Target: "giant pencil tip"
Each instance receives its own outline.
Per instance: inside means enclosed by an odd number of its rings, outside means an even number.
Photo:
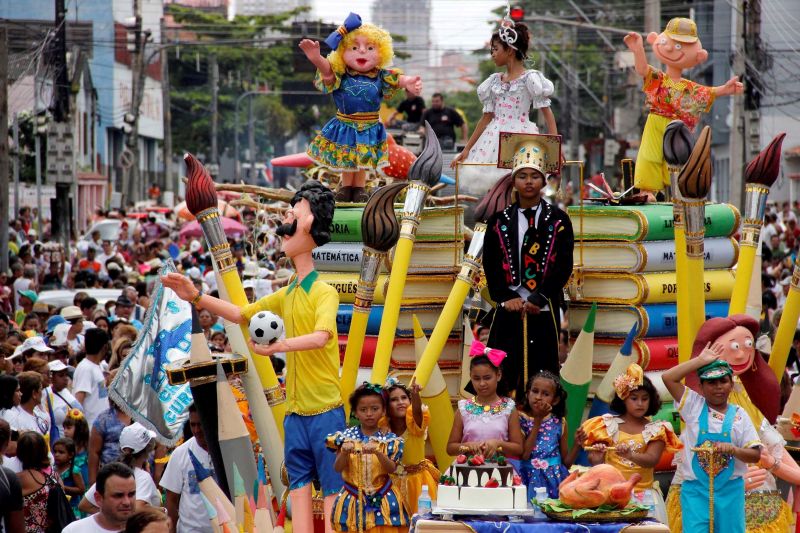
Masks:
[[[639,327],[638,322],[635,322],[632,326],[619,352],[622,355],[627,356],[631,355],[633,342]]]

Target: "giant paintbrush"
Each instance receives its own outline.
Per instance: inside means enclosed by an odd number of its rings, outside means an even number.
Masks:
[[[353,308],[353,312],[342,370],[341,383],[342,398],[347,399],[354,390],[368,321],[380,268],[390,249],[396,245],[400,232],[400,226],[394,211],[394,202],[397,195],[408,185],[404,182],[396,182],[380,188],[372,194],[366,205],[362,216],[361,225],[364,242],[360,273]],[[345,401],[345,408],[349,418],[349,403]]]
[[[427,404],[430,411],[431,420],[436,420],[436,424],[428,427],[428,432],[430,440],[438,465],[448,465],[452,462],[452,458],[447,452],[447,443],[454,419],[454,411],[444,377],[438,365],[434,364],[433,370],[426,386],[421,390],[420,395],[425,404]],[[428,341],[416,316],[412,314],[414,331],[415,356],[418,364],[427,346]]]
[[[678,188],[678,176],[681,169],[686,163],[691,153],[693,144],[691,134],[687,126],[682,121],[676,120],[669,123],[665,131],[663,143],[663,149],[664,157],[667,163],[671,181],[671,194],[673,206],[673,225],[674,237],[677,290],[679,362],[689,361],[693,339],[691,334],[690,311],[690,296],[688,290],[688,261],[686,253],[685,223],[684,205]]]
[[[470,290],[473,286],[474,278],[480,273],[484,239],[486,232],[486,223],[477,223],[474,228],[471,242],[461,265],[461,269],[453,286],[443,309],[415,371],[414,378],[421,387],[425,388],[431,376],[438,359],[457,320],[459,320],[462,308]]]
[[[384,383],[388,374],[389,367],[399,315],[401,301],[409,266],[411,254],[425,201],[430,190],[440,179],[443,164],[441,148],[431,125],[425,122],[426,133],[424,148],[409,170],[408,176],[409,184],[402,213],[400,235],[395,250],[393,262],[387,290],[371,380],[372,383]]]
[[[285,488],[278,475],[283,459],[282,430],[285,411],[285,396],[281,388],[270,360],[265,357],[253,357],[246,340],[248,336],[247,324],[239,325],[225,322],[226,331],[234,352],[247,358],[249,370],[241,377],[254,423],[261,443],[273,487],[276,494],[281,494]],[[223,230],[217,205],[216,191],[210,175],[200,162],[190,154],[184,156],[187,167],[188,180],[186,188],[187,207],[200,224],[213,258],[212,264],[218,279],[219,297],[241,307],[248,303],[229,244]]]
[[[756,252],[760,242],[760,235],[763,223],[767,201],[771,186],[776,180],[779,174],[782,142],[786,134],[780,132],[758,156],[749,163],[745,171],[745,200],[740,247],[740,251],[734,287],[729,310],[729,314],[745,313],[749,288],[751,282]]]
[[[678,176],[678,186],[684,202],[686,231],[687,277],[688,294],[691,295],[689,310],[691,328],[689,332],[692,340],[706,319],[705,314],[704,253],[705,219],[705,201],[710,188],[712,175],[712,165],[710,156],[711,138],[711,128],[705,125],[699,136],[689,158]]]

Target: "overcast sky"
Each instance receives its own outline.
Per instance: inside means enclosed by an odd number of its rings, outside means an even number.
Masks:
[[[492,28],[487,22],[494,17],[491,10],[505,3],[501,0],[432,0],[432,36],[435,44],[440,48],[469,50],[482,47],[489,39]],[[371,7],[374,0],[314,0],[314,13],[325,21],[341,22],[350,11],[356,12],[367,22],[371,22]],[[404,0],[377,0],[381,1],[401,2]]]

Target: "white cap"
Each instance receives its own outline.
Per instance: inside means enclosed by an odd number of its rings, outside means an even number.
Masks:
[[[62,362],[59,358],[55,360],[48,363],[49,371],[52,372],[59,372],[71,368]]]
[[[67,320],[83,319],[83,315],[81,310],[79,307],[72,305],[74,306],[66,306],[61,310],[60,315]]]
[[[60,324],[55,327],[53,333],[51,340],[50,345],[54,347],[58,347],[65,346],[68,341],[67,337],[71,324],[68,323],[64,324]]]
[[[202,248],[202,246],[200,242],[196,240],[192,240],[189,246],[189,250],[191,254],[192,253],[199,252]]]
[[[253,261],[247,261],[244,266],[242,274],[242,278],[249,277],[254,277],[258,276],[259,272],[259,268],[257,263]]]
[[[200,280],[202,279],[202,275],[199,268],[197,267],[190,267],[186,272],[187,275],[190,279],[195,280]]]
[[[129,426],[126,426],[121,432],[119,438],[119,445],[121,450],[127,448],[131,449],[134,454],[138,453],[146,447],[152,439],[156,437],[156,433],[147,429],[137,422]]]
[[[36,336],[27,339],[15,349],[11,357],[6,359],[13,359],[25,352],[33,349],[39,352],[53,352],[52,348],[48,347],[42,337]]]
[[[255,288],[255,284],[253,279],[245,279],[242,283],[243,288],[245,289],[249,288],[253,289]]]

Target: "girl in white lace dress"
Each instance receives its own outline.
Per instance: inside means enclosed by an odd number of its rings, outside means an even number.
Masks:
[[[499,132],[528,133],[539,133],[537,125],[529,119],[530,108],[541,109],[548,134],[558,134],[554,116],[550,108],[550,97],[554,90],[553,83],[537,70],[526,70],[524,64],[527,54],[530,35],[525,24],[516,23],[510,31],[503,27],[491,37],[491,57],[497,67],[506,66],[506,73],[493,73],[477,89],[478,96],[483,106],[483,114],[464,149],[450,164],[454,169],[458,163],[483,163],[498,164]],[[459,180],[462,188],[476,194],[483,194],[501,177],[509,171],[488,166],[462,165],[459,171]]]

